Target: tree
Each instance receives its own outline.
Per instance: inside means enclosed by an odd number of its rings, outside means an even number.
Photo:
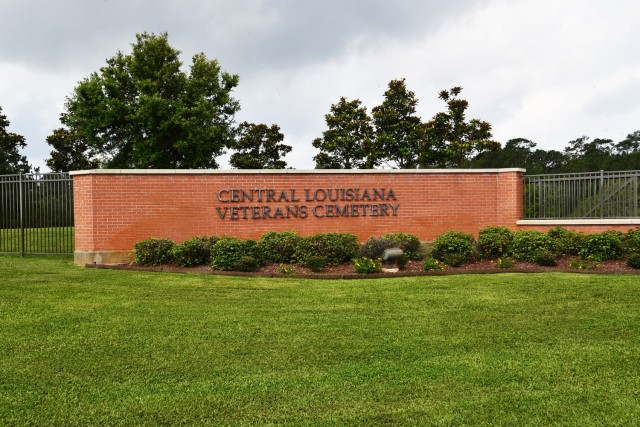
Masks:
[[[374,123],[376,130],[375,151],[380,156],[380,160],[390,166],[403,169],[416,167],[418,163],[418,154],[425,149],[425,127],[420,118],[416,113],[416,108],[418,101],[414,93],[408,90],[404,79],[390,81],[387,90],[384,94],[384,100],[382,104],[373,108],[372,113]]]
[[[230,159],[230,163],[232,167],[240,169],[285,169],[287,166],[286,161],[281,159],[292,150],[291,146],[283,144],[284,136],[280,131],[279,126],[274,124],[270,127],[264,124],[255,124],[244,122],[240,124],[238,131],[239,137],[233,148],[238,151],[233,154]]]
[[[88,149],[104,158],[105,166],[116,168],[218,168],[216,158],[232,143],[235,130],[233,124],[234,114],[240,109],[239,104],[230,94],[238,83],[238,76],[222,72],[217,61],[206,57],[202,52],[193,57],[189,75],[181,71],[180,52],[169,45],[167,33],[158,35],[144,33],[137,35],[131,54],[118,53],[107,61],[107,65],[78,84],[65,104],[65,111],[61,116],[61,122],[82,141],[87,144]]]
[[[13,133],[7,132],[10,122],[2,112],[2,107],[0,107],[0,175],[5,174],[10,174],[27,173],[31,172],[31,167],[25,156],[20,154],[19,150],[27,147],[23,136]]]
[[[592,140],[588,137],[584,136],[569,142],[564,152],[568,159],[568,162],[565,168],[564,172],[584,172],[602,170],[609,170],[615,147],[613,140],[596,138]]]
[[[53,172],[66,172],[74,170],[79,170],[94,169],[100,167],[100,162],[88,145],[86,141],[79,137],[76,131],[62,128],[54,130],[52,134],[46,138],[46,142],[54,148],[50,153],[50,158],[45,161],[47,165]]]
[[[465,112],[468,107],[468,101],[457,97],[463,89],[459,87],[453,87],[449,91],[444,90],[439,93],[439,98],[447,103],[447,110],[436,114],[426,125],[428,143],[420,152],[419,162],[421,167],[437,166],[442,167],[465,167],[471,159],[479,153],[486,151],[493,151],[499,148],[500,144],[492,139],[491,126],[488,122],[477,119],[465,120]]]
[[[318,138],[313,141],[313,146],[321,151],[314,158],[317,169],[366,169],[376,167],[378,157],[374,151],[373,142],[375,138],[375,134],[371,118],[367,112],[366,107],[362,106],[360,100],[347,101],[343,96],[339,102],[331,106],[330,112],[324,116],[328,130],[324,131],[322,138]]]

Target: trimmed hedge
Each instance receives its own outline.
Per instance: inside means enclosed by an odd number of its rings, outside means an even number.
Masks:
[[[169,264],[173,262],[173,256],[172,249],[175,244],[172,240],[159,238],[149,238],[134,244],[134,264],[141,266],[154,266],[164,264]]]
[[[516,259],[521,261],[536,262],[541,253],[556,253],[557,249],[555,241],[546,234],[536,231],[531,231],[521,230],[514,233],[513,240],[510,249],[512,256]]]
[[[474,253],[474,237],[463,232],[449,231],[441,235],[437,236],[431,247],[431,256],[436,259],[452,266],[458,266],[470,261]]]
[[[233,237],[229,238],[223,238],[219,240],[212,246],[211,253],[211,265],[214,269],[226,271],[253,271],[260,266],[261,260],[257,250],[257,245],[255,241],[251,240],[242,240]],[[254,266],[253,270],[247,270],[248,266]],[[255,262],[254,264],[247,258],[252,258]]]
[[[479,231],[478,244],[479,253],[482,257],[492,259],[502,257],[508,254],[509,247],[513,240],[513,232],[505,227],[497,226],[495,227],[487,227]]]
[[[172,249],[172,257],[175,263],[183,267],[206,265],[211,262],[211,247],[221,238],[214,236],[198,236],[175,245]]]
[[[286,232],[270,232],[263,234],[258,244],[260,252],[266,261],[271,261],[277,263],[290,263],[293,261],[295,252],[302,238],[294,231],[288,231]]]
[[[327,265],[335,265],[350,261],[355,257],[359,247],[356,235],[348,233],[320,233],[315,235],[301,238],[296,248],[294,256],[295,261],[305,266],[307,260],[311,257],[322,257],[326,258]]]

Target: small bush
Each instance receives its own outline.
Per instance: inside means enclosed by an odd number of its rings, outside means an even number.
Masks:
[[[355,235],[348,233],[320,233],[313,236],[301,238],[296,248],[294,255],[294,259],[301,264],[306,265],[308,258],[314,256],[326,258],[327,265],[335,265],[349,261],[355,257],[359,246]]]
[[[540,232],[520,230],[514,233],[513,240],[511,247],[511,253],[514,258],[521,261],[536,262],[537,255],[545,252],[556,253],[556,245],[554,240],[546,234]]]
[[[384,237],[371,237],[361,245],[357,251],[356,256],[360,258],[368,258],[372,259],[381,257],[384,251],[384,250],[395,247],[393,241]]]
[[[391,233],[383,236],[383,238],[387,240],[394,245],[384,249],[396,247],[402,249],[407,258],[411,260],[416,260],[420,259],[421,251],[421,243],[417,236],[405,233]]]
[[[633,253],[628,256],[626,261],[628,266],[635,269],[640,269],[640,253]]]
[[[576,269],[587,270],[593,270],[599,268],[599,262],[593,259],[588,258],[588,259],[577,257],[570,260],[568,264],[570,268]]]
[[[494,261],[492,263],[496,268],[503,269],[507,269],[512,267],[515,263],[515,262],[512,258],[508,257],[503,257],[505,258],[498,258]]]
[[[577,233],[560,227],[556,227],[549,230],[547,234],[552,239],[553,239],[556,245],[557,251],[560,255],[578,255],[580,251],[584,246],[586,237],[585,233]]]
[[[232,270],[242,272],[251,272],[256,271],[260,267],[260,263],[255,257],[251,256],[244,255],[234,262]]]
[[[424,259],[423,264],[423,269],[426,271],[441,271],[445,269],[445,264],[431,257],[428,257]]]
[[[509,247],[513,240],[513,232],[505,227],[487,227],[479,231],[478,246],[480,255],[485,258],[494,258],[501,257],[507,254]]]
[[[622,255],[622,245],[623,233],[616,231],[610,230],[602,233],[592,234],[587,236],[583,247],[579,252],[579,255],[583,258],[591,258],[598,261],[617,259]]]
[[[257,246],[255,241],[251,240],[244,241],[236,238],[222,238],[213,245],[211,251],[211,265],[213,269],[228,271],[246,271],[244,270],[237,270],[237,268],[244,268],[242,264],[250,264],[247,259],[240,263],[241,258],[246,256],[254,259],[259,266],[261,263],[261,259],[256,248]]]
[[[142,266],[154,266],[173,262],[172,249],[175,244],[171,239],[150,238],[134,244],[134,264]]]
[[[281,263],[277,269],[278,273],[288,276],[289,276],[293,275],[297,273],[297,271],[293,266]]]
[[[396,264],[399,269],[404,269],[406,266],[409,260],[409,258],[405,255],[407,254],[402,254],[404,255],[397,259]]]
[[[261,253],[265,260],[280,263],[291,263],[297,247],[302,237],[298,235],[295,231],[289,231],[280,233],[274,232],[270,232],[263,234],[258,244]]]
[[[541,266],[549,266],[549,267],[557,265],[556,259],[557,257],[556,253],[548,251],[541,251],[536,254],[534,261],[537,264]]]
[[[461,232],[450,231],[438,236],[437,236],[431,247],[431,256],[436,259],[453,266],[457,265],[461,265],[469,261],[473,255],[474,251],[474,239],[471,235]]]
[[[221,238],[213,236],[198,236],[175,245],[172,249],[172,255],[174,262],[183,267],[187,267],[201,265],[206,265],[210,263],[211,257],[211,247]]]
[[[377,273],[381,271],[382,267],[382,261],[379,257],[374,259],[361,257],[362,258],[356,258],[352,260],[353,265],[356,273],[365,274]]]
[[[622,239],[622,249],[624,253],[628,255],[640,253],[640,227],[630,230],[626,232]]]
[[[327,264],[327,259],[323,256],[308,256],[302,265],[308,268],[314,272],[320,272],[324,269]]]

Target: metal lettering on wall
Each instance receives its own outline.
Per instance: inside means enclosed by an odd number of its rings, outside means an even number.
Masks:
[[[389,202],[398,201],[394,189],[376,188],[367,189],[353,188],[335,188],[333,189],[304,189],[301,194],[295,189],[222,189],[217,192],[217,201],[230,206],[216,207],[217,212],[221,220],[295,219],[304,219],[310,216],[318,218],[361,217],[386,217],[398,215],[399,204]]]

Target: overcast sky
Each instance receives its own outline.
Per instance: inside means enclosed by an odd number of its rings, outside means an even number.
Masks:
[[[58,126],[65,99],[81,79],[96,71],[119,50],[128,53],[137,32],[168,32],[170,45],[181,51],[183,64],[189,65],[193,54],[200,52],[218,60],[224,70],[241,76],[235,95],[243,107],[236,120],[279,125],[292,149],[286,160],[297,169],[314,168],[312,140],[325,130],[324,116],[341,96],[360,99],[369,109],[381,103],[389,80],[403,78],[419,100],[418,111],[425,121],[446,106],[436,97],[440,90],[462,85],[462,97],[469,101],[468,117],[490,121],[496,139],[502,143],[517,136],[533,140],[540,148],[562,150],[568,141],[584,135],[619,140],[640,127],[640,2],[632,0],[351,0],[58,0],[0,0],[0,106],[11,123],[9,131],[25,136],[28,147],[25,152],[32,164],[43,167],[50,150],[44,139]]]

